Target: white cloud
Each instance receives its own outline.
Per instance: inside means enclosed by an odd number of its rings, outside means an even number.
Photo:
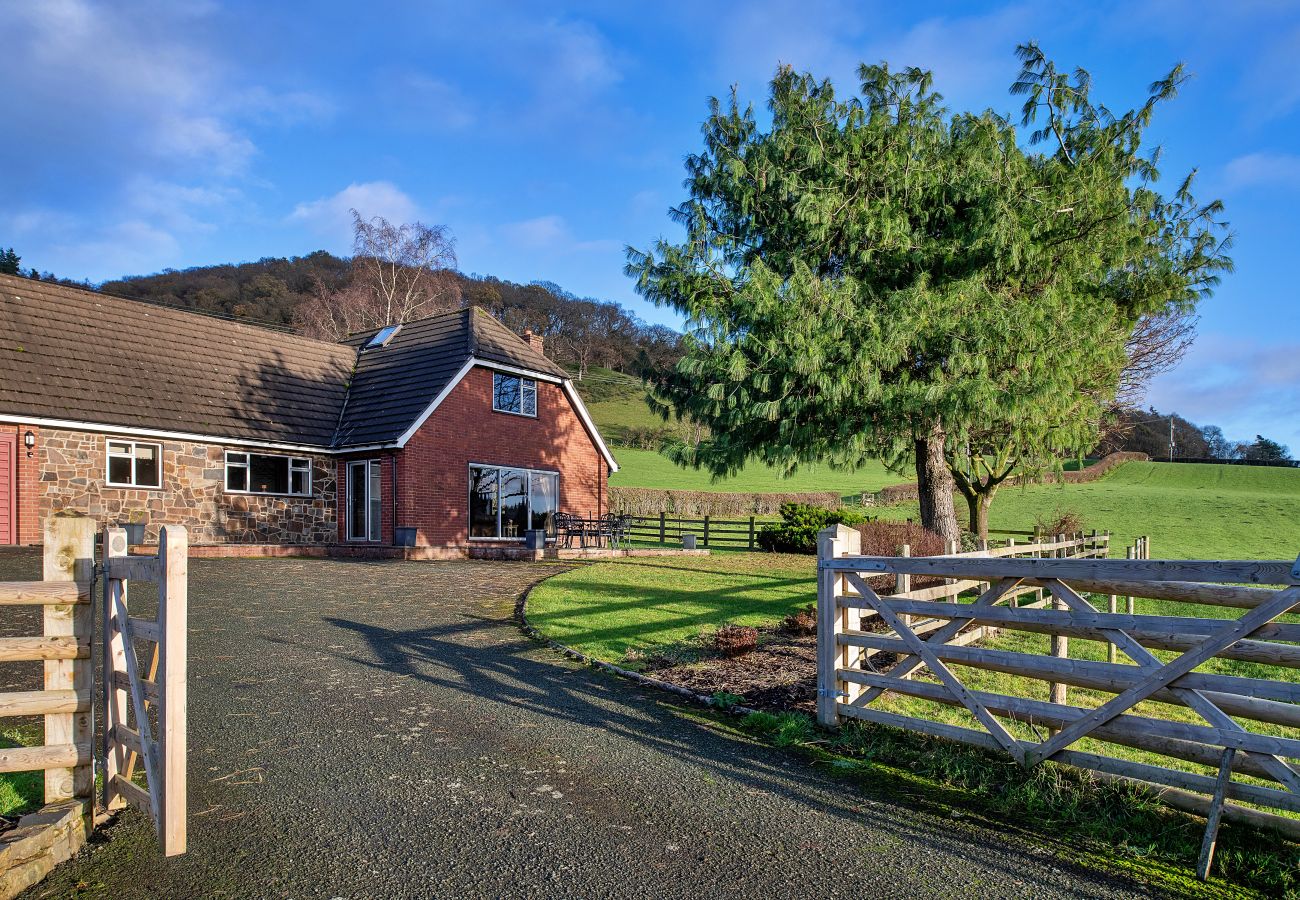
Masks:
[[[399,119],[405,127],[414,125],[435,130],[458,131],[463,130],[475,124],[477,117],[473,102],[455,85],[447,81],[418,73],[406,73],[395,77],[400,90],[396,92],[384,92],[396,94],[392,102]]]
[[[530,219],[504,224],[497,229],[504,240],[520,249],[541,250],[564,254],[579,252],[602,252],[622,247],[620,242],[606,239],[582,240],[577,239],[565,219],[558,215],[547,215]]]
[[[1237,157],[1226,165],[1224,171],[1225,188],[1229,190],[1256,186],[1281,187],[1300,187],[1300,155],[1282,153],[1256,152]]]
[[[353,208],[366,219],[379,215],[394,223],[404,223],[416,220],[419,216],[417,203],[388,180],[361,183],[352,183],[334,195],[298,204],[288,218],[290,222],[302,224],[331,241],[333,249],[344,249],[350,247],[352,239],[352,212]]]
[[[180,245],[172,233],[141,217],[133,216],[109,223],[98,223],[88,226],[80,219],[52,210],[37,208],[18,212],[0,220],[0,229],[14,237],[16,246],[41,248],[40,259],[24,255],[23,264],[48,269],[42,259],[59,259],[56,275],[99,281],[125,275],[159,270],[180,263]]]

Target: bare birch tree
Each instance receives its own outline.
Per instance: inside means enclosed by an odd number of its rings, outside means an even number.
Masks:
[[[366,220],[355,208],[352,213],[354,234],[354,252],[351,264],[351,277],[345,285],[332,289],[318,283],[313,290],[313,298],[301,305],[294,316],[302,332],[309,335],[336,340],[356,332],[415,320],[462,306],[461,290],[453,272],[457,264],[454,239],[447,227],[416,222],[395,225],[379,215]]]

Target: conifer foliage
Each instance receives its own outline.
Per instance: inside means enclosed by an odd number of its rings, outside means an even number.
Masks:
[[[1152,86],[1146,104],[1118,116],[1091,100],[1088,73],[1062,74],[1034,43],[1017,48],[1024,68],[1011,93],[1025,97],[1021,126],[991,111],[954,113],[944,108],[929,71],[863,65],[858,94],[840,98],[830,82],[780,67],[770,85],[770,126],[732,94],[727,104],[712,100],[702,151],[687,158],[689,198],[673,211],[687,236],[628,253],[627,271],[644,297],[681,312],[687,323],[685,356],[653,385],[662,412],[690,417],[710,427],[711,439],[674,450],[680,462],[728,475],[754,457],[788,470],[815,460],[850,467],[876,456],[917,467],[924,525],[946,537],[957,537],[952,475],[957,472],[978,529],[997,485],[1010,470],[1046,466],[1060,454],[1093,445],[1102,413],[1113,400],[1126,362],[1125,344],[1142,316],[1192,309],[1231,265],[1220,203],[1197,204],[1189,175],[1169,198],[1157,191],[1159,151],[1142,148],[1155,108],[1173,97],[1185,76],[1180,66]]]

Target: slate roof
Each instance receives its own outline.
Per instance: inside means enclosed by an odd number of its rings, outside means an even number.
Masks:
[[[0,413],[216,437],[334,449],[396,442],[471,357],[566,379],[568,374],[486,313],[473,307],[405,324],[383,348],[363,350],[373,331],[338,344],[66,286],[0,275]]]
[[[486,362],[494,362],[564,379],[569,375],[483,310],[471,307],[404,324],[385,346],[359,351],[356,368],[334,443],[337,448],[395,442],[420,416],[472,356]],[[368,331],[347,340],[351,345],[362,349],[376,331]]]

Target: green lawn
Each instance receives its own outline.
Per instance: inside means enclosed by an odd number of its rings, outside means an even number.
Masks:
[[[878,490],[887,485],[905,482],[908,478],[888,471],[882,463],[872,462],[854,472],[835,471],[824,465],[801,466],[791,477],[783,478],[772,468],[753,463],[736,476],[716,481],[706,472],[681,468],[655,451],[615,448],[614,453],[621,469],[610,478],[610,485],[664,489],[728,492],[778,492],[835,491],[856,501],[862,492]]]
[[[1006,488],[999,492],[990,511],[991,528],[1023,529],[1031,527],[1039,515],[1049,519],[1057,508],[1078,511],[1087,529],[1110,530],[1119,554],[1139,535],[1150,535],[1152,557],[1179,558],[1294,559],[1300,551],[1300,469],[1213,465],[1128,462],[1097,482],[1074,485],[1036,485]],[[916,517],[915,504],[880,510],[887,517]],[[965,521],[965,503],[959,505],[960,521]]]

